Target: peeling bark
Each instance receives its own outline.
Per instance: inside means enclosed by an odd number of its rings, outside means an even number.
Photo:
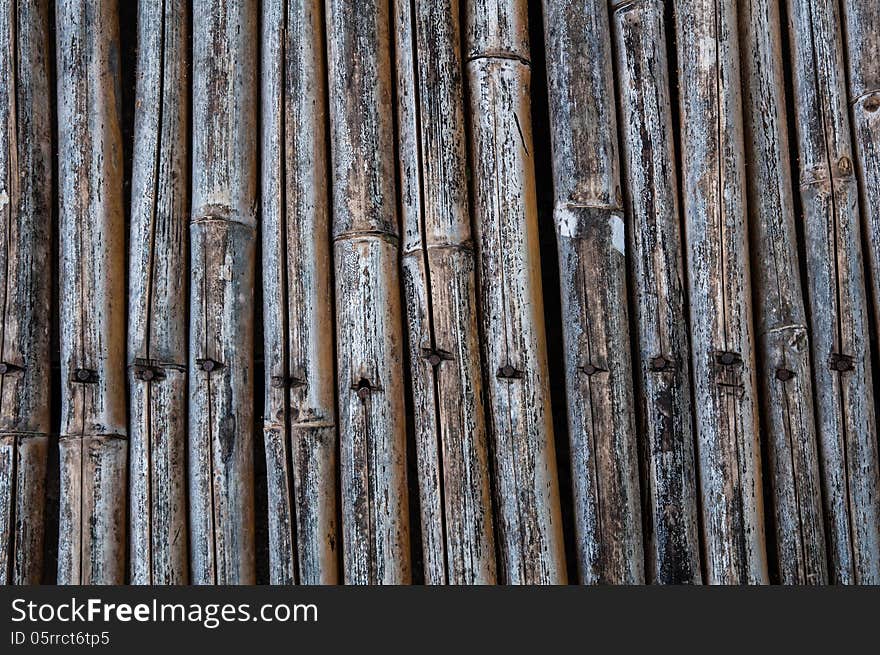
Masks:
[[[860,217],[846,91],[842,35],[838,3],[831,0],[788,0],[791,46],[800,169],[800,190],[804,213],[808,286],[811,314],[813,365],[827,539],[829,543],[829,573],[832,582],[843,584],[880,584],[880,481],[870,355],[868,315],[860,237]]]
[[[403,277],[409,340],[410,375],[414,404],[425,576],[429,584],[495,584],[496,570],[487,442],[477,323],[475,259],[471,234],[459,18],[458,0],[396,0],[397,66],[399,112],[399,147],[403,219]]]
[[[268,472],[270,581],[274,584],[337,584],[339,577],[337,558],[337,433],[334,383],[332,297],[326,142],[326,84],[323,42],[323,3],[317,0],[271,0],[263,5],[263,181],[262,237],[263,241],[263,318],[266,367],[264,433]]]
[[[782,584],[826,584],[828,579],[814,413],[810,345],[800,277],[786,118],[779,9],[775,0],[749,0],[740,8],[740,30],[745,126],[751,236],[758,333],[759,386],[761,393],[773,493],[772,504],[775,519],[777,567]]]
[[[187,317],[181,310],[188,302],[187,248],[189,199],[188,194],[189,28],[188,3],[183,0],[143,1],[138,4],[138,65],[136,83],[135,124],[133,158],[128,313],[129,323],[128,346],[130,422],[130,568],[132,584],[187,584],[188,578],[186,494],[187,392]]]
[[[616,2],[613,17],[625,178],[629,261],[636,305],[635,320],[638,336],[639,352],[636,360],[640,390],[639,416],[643,435],[643,497],[647,498],[645,523],[648,529],[647,580],[663,584],[701,583],[701,569],[689,355],[684,278],[684,259],[670,96],[670,77],[663,0],[632,1]]]
[[[116,1],[62,0],[56,4],[58,94],[60,261],[60,330],[62,401],[60,454],[61,458],[58,581],[62,584],[121,584],[124,577],[127,444],[125,379],[124,272],[124,220],[122,198],[123,173],[120,116],[118,21]]]
[[[581,583],[637,584],[644,581],[644,563],[627,301],[624,215],[621,189],[610,28],[607,6],[602,0],[584,0],[562,3],[544,0],[544,15],[553,163],[556,232],[559,254],[568,417],[579,571]]]
[[[527,3],[521,0],[468,0],[466,7],[466,70],[469,86],[474,205],[484,370],[487,376],[487,397],[490,441],[493,449],[501,560],[499,567],[506,581],[513,584],[564,584],[566,575],[549,387],[539,250],[529,90],[531,70],[529,58]]]
[[[686,232],[696,427],[702,506],[706,580],[710,584],[756,584],[768,581],[765,545],[759,435],[747,228],[746,188],[737,28],[737,3],[733,0],[675,0],[680,96],[684,212]]]
[[[190,231],[191,275],[189,372],[189,441],[191,564],[194,584],[252,584],[255,578],[253,449],[254,301],[257,183],[258,40],[256,3],[195,0],[193,8],[193,120],[192,207]]]
[[[0,318],[0,584],[39,584],[43,570],[44,514],[47,458],[50,428],[50,359],[49,348],[51,281],[50,243],[54,221],[52,201],[53,174],[51,117],[49,111],[49,46],[48,3],[44,1],[6,2],[0,12],[0,176],[0,214],[3,226],[0,236],[0,256],[5,265],[0,288],[2,307]]]
[[[336,292],[336,324],[343,530],[344,575],[346,584],[405,584],[411,578],[406,467],[406,423],[404,401],[404,345],[399,277],[399,233],[395,191],[390,14],[387,0],[329,0],[326,5],[331,133],[334,244]]]

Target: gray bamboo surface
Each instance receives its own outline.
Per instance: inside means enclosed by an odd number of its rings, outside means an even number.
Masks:
[[[139,57],[137,64],[129,253],[128,333],[130,470],[130,574],[133,584],[185,584],[188,580],[186,469],[187,417],[187,316],[179,309],[188,303],[188,121],[189,99],[188,52],[189,18],[183,0],[169,0],[163,3],[140,3],[138,19]]]
[[[843,35],[840,8],[833,0],[790,0],[788,4],[790,42],[800,169],[800,194],[803,208],[808,294],[811,305],[812,349],[816,391],[816,406],[831,580],[840,583],[880,583],[880,502],[876,421],[872,380],[868,311],[861,241],[862,227],[847,93]]]
[[[190,227],[189,394],[189,469],[191,581],[196,584],[247,584],[255,581],[254,492],[254,340],[258,181],[258,13],[256,3],[197,0],[193,5],[192,176]]]
[[[52,423],[50,412],[50,316],[52,276],[55,269],[50,260],[51,236],[54,228],[52,119],[46,110],[50,97],[49,78],[50,66],[48,2],[6,3],[0,14],[0,169],[0,208],[4,228],[0,234],[0,256],[7,262],[2,287],[2,317],[0,321],[0,519],[0,583],[32,584],[41,581],[43,570],[44,521],[48,449]]]
[[[0,13],[0,583],[392,584],[863,584],[880,582],[880,477],[872,364],[880,358],[880,10],[874,0],[275,0],[56,0],[7,0]]]

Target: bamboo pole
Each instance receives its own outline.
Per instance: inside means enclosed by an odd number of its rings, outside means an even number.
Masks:
[[[484,370],[487,374],[489,433],[493,450],[501,560],[499,567],[506,582],[514,584],[550,584],[566,582],[559,495],[550,401],[541,280],[529,90],[530,80],[527,3],[522,0],[468,0],[466,7],[466,65],[470,103],[470,133],[481,322]]]
[[[399,149],[403,222],[403,278],[408,326],[410,368],[415,417],[425,578],[429,584],[495,584],[496,570],[488,456],[476,308],[476,273],[471,234],[467,174],[467,147],[461,68],[459,5],[457,0],[395,0],[397,39],[397,69],[399,112]]]
[[[679,73],[684,205],[688,262],[692,363],[707,582],[714,584],[766,583],[768,574],[765,549],[763,508],[746,213],[746,191],[736,6],[734,0],[678,0],[675,5]]]
[[[620,184],[610,28],[606,1],[588,0],[562,3],[544,0],[544,18],[553,159],[554,209],[560,270],[567,400],[579,572],[581,583],[637,584],[644,581],[644,564],[627,302],[623,201]]]
[[[116,0],[87,1],[62,0],[56,3],[59,165],[60,267],[60,336],[62,391],[58,581],[62,584],[120,584],[124,576],[127,455],[125,374],[124,279],[124,220],[122,198],[123,167],[119,109],[118,20]]]
[[[406,473],[406,429],[404,397],[402,317],[398,269],[399,237],[395,187],[390,18],[388,0],[331,0],[326,4],[333,192],[333,235],[335,244],[337,356],[340,434],[344,575],[346,584],[401,584],[411,581]]]
[[[880,6],[874,0],[843,0],[842,4],[844,21],[849,84],[848,88],[852,117],[852,126],[857,158],[856,168],[866,231],[869,245],[868,255],[872,284],[875,325],[880,325],[880,57],[876,56],[880,48]]]
[[[827,570],[815,425],[808,331],[800,277],[785,104],[779,8],[775,0],[750,0],[740,11],[741,52],[748,182],[748,197],[758,333],[759,380],[767,438],[775,520],[777,567],[782,584],[827,584]]]
[[[876,430],[868,333],[869,329],[860,237],[860,218],[847,103],[843,47],[838,3],[831,0],[788,0],[790,37],[800,168],[800,189],[804,220],[817,415],[831,582],[839,583],[880,584],[880,488]]]
[[[663,0],[617,0],[612,4],[625,177],[628,243],[630,250],[631,280],[635,290],[639,351],[637,361],[641,398],[639,405],[644,459],[643,496],[647,497],[647,580],[663,584],[701,583],[701,569],[690,374],[684,274],[684,260],[674,143],[669,70]]]
[[[44,512],[50,420],[50,380],[49,329],[52,271],[50,249],[53,221],[52,192],[53,178],[51,114],[45,109],[50,106],[48,3],[44,1],[6,2],[0,10],[0,187],[0,214],[3,226],[0,236],[0,254],[5,265],[2,287],[0,325],[0,545],[0,584],[39,584],[43,570]]]
[[[189,371],[189,442],[191,555],[192,581],[198,584],[245,584],[254,583],[253,398],[253,346],[257,181],[257,70],[258,42],[256,2],[242,1],[195,0],[193,7],[193,162],[192,166],[191,281]]]
[[[135,584],[186,584],[188,577],[185,450],[187,441],[186,402],[187,319],[180,309],[188,303],[187,249],[188,197],[188,7],[184,0],[166,0],[162,2],[142,1],[138,4],[138,54],[133,152],[128,314],[129,318],[128,350],[130,425],[130,581]]]
[[[318,0],[269,0],[263,4],[263,99],[262,200],[264,354],[266,362],[264,433],[268,475],[270,581],[275,584],[334,584],[338,583],[336,497],[337,438],[333,358],[333,328],[326,142],[326,85],[323,40],[323,3]]]

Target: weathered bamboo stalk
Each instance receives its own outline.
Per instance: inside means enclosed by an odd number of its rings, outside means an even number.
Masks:
[[[403,330],[399,281],[399,234],[395,189],[390,18],[388,0],[330,0],[326,5],[331,135],[336,305],[344,571],[346,584],[407,584],[411,577],[406,471],[406,425],[404,401]]]
[[[675,7],[679,73],[684,204],[687,246],[695,409],[703,519],[706,581],[713,584],[766,583],[767,578],[758,420],[746,213],[746,193],[736,1],[732,0],[676,0]]]
[[[848,88],[853,122],[852,126],[857,158],[856,168],[862,201],[861,205],[869,244],[868,255],[873,286],[873,306],[876,319],[874,325],[880,325],[880,55],[880,5],[874,0],[842,0],[845,31],[849,86]]]
[[[618,81],[628,221],[627,225],[632,284],[635,290],[639,355],[637,363],[641,391],[640,414],[644,459],[643,495],[648,499],[646,523],[648,529],[647,578],[661,584],[701,583],[701,570],[688,338],[683,279],[684,260],[675,154],[663,0],[615,0],[613,17]]]
[[[141,1],[138,5],[138,55],[133,156],[128,311],[129,321],[128,350],[130,419],[130,571],[132,584],[186,584],[188,577],[185,450],[187,441],[186,398],[187,317],[181,310],[188,302],[187,248],[188,244],[188,56],[188,4],[185,0]]]
[[[644,563],[627,301],[624,223],[618,154],[616,113],[609,18],[606,0],[581,0],[563,3],[547,0],[543,2],[553,160],[554,214],[559,256],[569,431],[579,572],[581,583],[637,584],[644,581]]]
[[[189,440],[191,563],[193,582],[200,584],[246,584],[255,582],[254,539],[253,455],[254,289],[256,247],[258,66],[257,3],[247,1],[194,0],[193,9],[193,150],[192,177],[190,345],[189,352]]]
[[[62,584],[120,584],[124,578],[127,453],[126,422],[124,294],[124,221],[122,197],[123,172],[120,115],[117,1],[62,0],[56,3],[58,98],[60,256],[60,332],[62,399],[58,582]]]
[[[53,174],[49,79],[49,44],[48,3],[44,0],[5,3],[0,11],[0,191],[0,215],[4,227],[0,233],[0,256],[6,265],[0,288],[2,306],[0,318],[0,584],[39,584],[43,570],[44,514],[47,458],[50,428],[50,371],[49,334],[51,283],[50,245],[53,222],[52,192]]]
[[[812,346],[826,529],[829,546],[829,572],[832,583],[880,584],[880,482],[871,370],[868,317],[860,237],[860,216],[847,103],[843,47],[838,3],[831,0],[788,0],[790,36],[800,168],[800,188],[804,214],[809,299],[811,307]]]
[[[827,584],[827,570],[815,425],[809,343],[798,256],[784,88],[779,7],[775,0],[750,0],[741,7],[739,29],[741,53],[748,180],[749,231],[751,235],[758,335],[759,384],[763,403],[764,434],[767,438],[775,520],[777,567],[782,584]]]
[[[337,436],[333,360],[333,328],[326,142],[326,76],[323,45],[323,3],[319,0],[269,0],[264,3],[262,24],[263,98],[262,201],[264,351],[266,364],[264,431],[268,475],[270,580],[274,584],[333,584],[338,583],[336,481]]]
[[[487,374],[489,427],[494,459],[501,560],[499,566],[505,580],[513,584],[564,583],[567,577],[563,551],[561,516],[550,401],[541,280],[529,90],[530,80],[527,4],[524,0],[468,0],[466,7],[466,68],[469,84],[474,203],[484,368]]]
[[[399,147],[404,235],[403,272],[408,326],[411,381],[414,400],[425,576],[428,584],[495,584],[496,574],[487,439],[483,402],[476,306],[476,274],[471,233],[467,173],[467,146],[461,68],[459,5],[457,0],[396,0],[397,64],[399,112]]]

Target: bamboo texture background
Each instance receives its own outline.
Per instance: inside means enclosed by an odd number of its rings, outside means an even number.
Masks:
[[[880,584],[880,480],[876,416],[880,273],[880,4],[872,0],[5,0],[0,3],[0,301],[0,582],[12,584],[409,584]]]

